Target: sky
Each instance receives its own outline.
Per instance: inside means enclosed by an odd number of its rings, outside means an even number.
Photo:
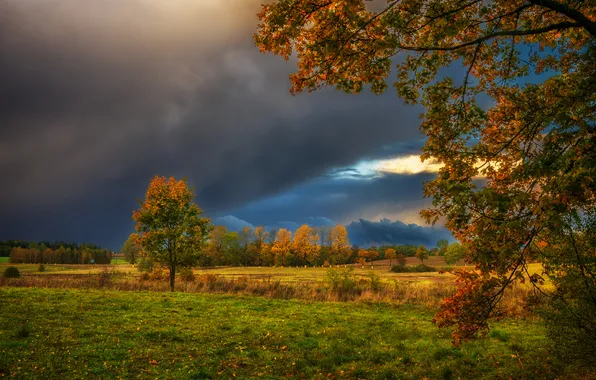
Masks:
[[[419,130],[421,108],[404,104],[391,89],[383,95],[347,95],[328,88],[312,94],[290,95],[288,75],[294,71],[296,62],[260,53],[253,43],[261,0],[95,0],[1,0],[0,9],[0,239],[88,241],[117,251],[134,228],[131,216],[153,175],[185,177],[197,193],[195,200],[213,222],[235,230],[245,225],[295,229],[302,224],[321,225],[346,224],[352,242],[363,246],[386,244],[424,244],[430,246],[451,235],[442,226],[426,226],[418,214],[431,200],[422,198],[422,185],[438,171],[437,163],[420,163],[419,155],[424,139]]]

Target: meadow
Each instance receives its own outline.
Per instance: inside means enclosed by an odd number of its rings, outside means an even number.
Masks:
[[[542,321],[530,309],[532,291],[519,287],[506,296],[507,318],[493,324],[489,335],[456,348],[451,346],[450,330],[437,328],[431,321],[442,299],[454,290],[454,275],[447,273],[392,273],[380,265],[370,268],[250,268],[196,269],[192,280],[180,278],[177,283],[178,293],[169,293],[165,279],[144,279],[133,266],[120,261],[108,266],[78,265],[46,265],[45,271],[38,273],[38,266],[30,264],[17,265],[23,274],[19,279],[0,279],[0,375],[24,378],[58,377],[75,378],[280,378],[444,379],[491,378],[565,378],[571,371],[551,355]],[[354,280],[346,286],[341,276]],[[335,270],[337,283],[331,281]]]

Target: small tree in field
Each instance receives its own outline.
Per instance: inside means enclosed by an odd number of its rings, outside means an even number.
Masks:
[[[149,184],[144,201],[140,202],[140,209],[133,212],[133,218],[136,223],[137,234],[135,239],[145,254],[155,262],[169,267],[170,290],[174,292],[175,276],[177,267],[189,267],[195,264],[205,243],[206,238],[212,227],[208,218],[201,218],[202,210],[193,202],[194,194],[191,188],[189,188],[185,180],[178,181],[172,177],[168,178],[155,176]]]
[[[391,263],[392,259],[396,258],[396,250],[392,248],[388,248],[385,252],[385,256],[388,260],[389,258],[389,266],[391,269]]]
[[[401,253],[397,255],[397,261],[400,266],[405,266],[406,264],[406,256],[402,253]]]
[[[360,263],[361,268],[365,268],[364,267],[366,263],[366,258],[364,257],[360,257],[358,260],[359,265]]]
[[[141,251],[140,247],[136,242],[136,234],[131,234],[127,240],[126,240],[121,249],[121,252],[124,253],[125,259],[131,264],[135,264],[138,259],[139,259],[141,255]]]
[[[437,247],[438,251],[437,255],[440,256],[444,256],[447,249],[449,245],[449,243],[447,240],[443,239],[442,239],[437,242]]]
[[[460,243],[456,242],[448,246],[445,253],[444,257],[447,264],[454,264],[458,261],[465,257],[465,249]]]
[[[427,248],[423,245],[421,244],[417,250],[415,256],[423,263],[425,262],[423,261],[429,257],[429,252]]]
[[[375,250],[369,250],[368,252],[368,256],[370,260],[371,264],[371,267],[374,267],[374,259],[379,256],[379,252]]]
[[[362,248],[358,251],[359,262],[363,267],[366,262],[369,256],[369,252],[366,250]]]

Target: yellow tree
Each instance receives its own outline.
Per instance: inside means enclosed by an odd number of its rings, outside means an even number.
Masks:
[[[351,248],[346,228],[342,225],[336,225],[335,227],[331,227],[328,234],[329,244],[329,259],[331,264],[336,264],[345,263],[346,260]]]
[[[274,240],[271,250],[274,256],[274,260],[276,265],[283,265],[287,264],[291,255],[292,241],[292,234],[289,230],[281,228],[277,233]]]
[[[195,264],[198,260],[205,243],[207,236],[212,228],[209,219],[200,217],[202,210],[193,202],[194,194],[191,188],[189,188],[185,180],[178,181],[172,177],[168,178],[155,176],[151,181],[147,190],[144,201],[140,202],[140,208],[133,212],[133,218],[136,223],[136,242],[144,253],[156,262],[168,266],[170,274],[170,290],[174,292],[176,268],[181,267],[189,267]]]
[[[259,265],[266,265],[265,253],[264,251],[266,247],[266,242],[268,238],[268,233],[263,226],[256,226],[253,232],[253,237],[252,246],[254,250],[258,266]]]
[[[422,243],[418,248],[416,252],[415,257],[417,258],[423,263],[425,259],[427,259],[429,256],[429,252],[427,248]]]
[[[296,230],[292,246],[294,253],[302,263],[307,262],[313,266],[319,258],[320,249],[318,232],[314,230],[306,224],[304,224]]]
[[[207,244],[205,251],[209,259],[208,265],[217,265],[222,262],[225,255],[225,237],[228,232],[226,226],[216,226],[209,232]]]
[[[371,262],[371,267],[374,267],[374,260],[379,256],[379,252],[375,250],[369,250],[368,252],[368,256]]]
[[[358,261],[362,267],[363,267],[367,260],[369,254],[367,250],[362,248],[360,248],[358,252],[359,261],[358,259]]]
[[[385,256],[388,260],[389,258],[389,265],[391,268],[391,265],[392,259],[396,258],[396,250],[392,248],[387,248],[385,251]]]
[[[136,242],[137,238],[136,234],[131,234],[127,240],[124,243],[120,251],[124,254],[125,258],[129,263],[134,265],[140,258],[142,254],[140,247]],[[81,257],[81,264],[84,260],[85,252],[82,252]]]

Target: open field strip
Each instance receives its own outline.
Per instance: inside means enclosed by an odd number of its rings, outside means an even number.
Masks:
[[[450,346],[450,331],[437,329],[432,323],[432,311],[416,305],[394,306],[384,304],[313,302],[227,295],[58,289],[0,287],[0,374],[25,378],[53,377],[72,378],[131,378],[233,378],[262,377],[399,379],[490,378],[552,378],[560,374],[558,365],[548,352],[544,331],[539,320],[530,318],[506,319],[497,323],[487,339],[474,341],[456,350]]]

